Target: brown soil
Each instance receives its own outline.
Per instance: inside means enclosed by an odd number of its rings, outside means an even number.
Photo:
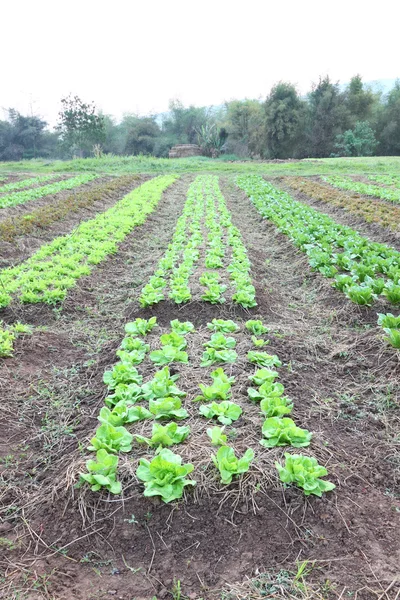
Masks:
[[[4,510],[0,536],[12,542],[11,550],[6,544],[0,566],[5,573],[3,598],[98,600],[113,597],[124,599],[173,598],[174,581],[180,581],[183,595],[192,599],[288,597],[279,585],[273,595],[259,592],[245,593],[241,583],[264,572],[297,571],[297,561],[310,560],[311,574],[306,578],[312,597],[394,600],[399,592],[400,461],[395,440],[399,437],[399,355],[385,346],[375,325],[375,309],[356,308],[317,274],[311,272],[305,259],[275,227],[263,220],[242,192],[225,180],[223,190],[236,225],[240,226],[252,263],[259,307],[245,312],[227,303],[221,307],[196,302],[180,307],[166,302],[142,311],[137,304],[138,293],[167,247],[190,180],[185,176],[166,193],[156,212],[127,238],[116,255],[103,263],[70,294],[61,312],[38,306],[4,311],[6,321],[18,318],[37,324],[46,324],[48,328],[17,340],[15,358],[1,362],[0,383],[5,398],[4,423],[11,422],[11,432],[2,428],[2,449],[8,449],[0,495]],[[196,488],[181,501],[167,506],[154,499],[145,499],[135,474],[138,457],[149,453],[138,445],[120,464],[125,499],[72,488],[88,456],[84,449],[96,426],[96,418],[106,392],[102,379],[103,371],[113,364],[126,320],[156,314],[161,327],[148,337],[153,350],[173,317],[194,322],[197,332],[188,336],[190,365],[173,367],[182,376],[177,384],[189,394],[183,403],[189,412],[192,436],[176,450],[195,465]],[[258,409],[246,399],[247,377],[253,371],[245,357],[252,344],[243,330],[235,335],[239,360],[226,369],[236,376],[232,399],[243,407],[243,417],[226,429],[235,432],[232,444],[240,455],[250,445],[258,457],[247,474],[227,487],[221,486],[209,458],[213,450],[205,433],[208,423],[197,415],[197,405],[190,402],[213,368],[199,368],[203,342],[210,336],[205,324],[214,317],[232,318],[241,324],[250,314],[261,318],[270,328],[268,352],[281,357],[280,379],[295,405],[294,420],[314,432],[313,441],[304,453],[315,456],[327,468],[338,489],[322,498],[305,498],[298,488],[282,489],[273,464],[283,456],[284,449],[267,450],[258,445],[260,422]],[[148,359],[139,367],[148,379],[156,369]],[[138,433],[150,431],[148,424],[133,429]],[[223,597],[219,589],[229,588]]]

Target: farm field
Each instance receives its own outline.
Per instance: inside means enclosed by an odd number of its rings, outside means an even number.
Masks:
[[[400,598],[400,310],[400,160],[393,158],[228,163],[209,159],[106,158],[49,163],[0,163],[0,389],[3,406],[0,423],[0,598],[11,600],[195,599],[212,600],[259,600],[266,598],[393,600]]]

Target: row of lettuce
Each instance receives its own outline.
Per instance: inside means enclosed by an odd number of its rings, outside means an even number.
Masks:
[[[217,176],[206,175],[197,177],[188,189],[186,202],[182,214],[178,220],[172,239],[164,255],[159,262],[154,274],[141,291],[140,304],[145,307],[157,304],[167,296],[178,305],[192,300],[193,292],[190,283],[195,272],[199,270],[198,281],[203,288],[201,299],[212,304],[219,304],[226,301],[224,294],[229,287],[220,280],[226,270],[229,274],[232,301],[246,308],[256,307],[255,291],[250,274],[250,263],[239,229],[233,225],[231,215],[219,186]]]
[[[380,185],[376,185],[353,180],[351,177],[336,175],[322,177],[322,180],[337,188],[356,193],[377,198],[395,203],[400,203],[400,179],[394,176],[369,176],[369,179],[385,185],[389,185],[394,187],[385,187]]]
[[[400,305],[400,253],[387,245],[370,241],[351,228],[337,223],[327,215],[295,200],[287,193],[278,189],[259,176],[245,176],[238,178],[237,182],[240,188],[244,190],[263,217],[273,222],[281,232],[288,236],[294,245],[306,253],[310,266],[324,276],[333,280],[333,286],[344,293],[355,304],[370,306],[380,296],[394,306]],[[400,318],[389,313],[379,316],[379,324],[384,328],[387,340],[394,348],[400,348]]]
[[[90,182],[99,176],[92,174],[85,174],[70,178],[69,178],[43,186],[11,193],[4,195],[0,195],[0,209],[3,208],[10,207],[36,200],[52,194],[56,194],[62,191],[73,189]]]
[[[68,290],[74,287],[78,279],[85,275],[89,275],[93,267],[101,262],[109,255],[117,252],[118,246],[136,226],[142,224],[158,204],[164,191],[178,178],[173,174],[152,179],[129,193],[109,209],[93,218],[80,224],[71,234],[55,238],[52,242],[41,247],[32,257],[15,267],[0,270],[1,287],[0,292],[0,308],[8,306],[15,297],[23,303],[43,303],[55,304],[65,299]]]
[[[96,458],[86,461],[87,473],[81,473],[79,485],[89,483],[93,492],[104,488],[114,494],[122,493],[122,486],[117,477],[119,452],[131,452],[133,444],[145,444],[155,451],[152,460],[141,457],[135,474],[144,484],[144,496],[160,496],[166,503],[181,497],[185,486],[197,484],[195,480],[185,478],[195,469],[192,463],[182,464],[182,457],[170,450],[171,446],[183,443],[190,434],[190,426],[176,424],[189,417],[188,411],[182,407],[182,400],[187,394],[176,385],[180,375],[171,373],[170,367],[189,363],[187,336],[195,332],[191,322],[170,321],[171,330],[159,337],[160,349],[150,351],[150,345],[145,338],[157,326],[156,317],[147,320],[139,318],[125,326],[125,336],[116,354],[119,360],[111,370],[105,372],[104,380],[109,392],[98,418],[101,423],[90,442],[88,449],[96,453]],[[211,444],[219,448],[211,458],[220,475],[222,484],[230,484],[233,477],[248,471],[255,456],[254,449],[248,448],[240,458],[228,443],[229,432],[224,429],[240,418],[243,412],[242,407],[231,400],[232,388],[235,378],[226,374],[221,366],[234,363],[237,359],[235,335],[241,328],[231,320],[215,319],[206,326],[213,332],[205,343],[200,367],[212,366],[211,385],[199,384],[201,394],[193,398],[193,405],[200,403],[197,415],[219,422],[222,426],[208,427],[207,432]],[[289,415],[294,405],[284,393],[284,385],[275,381],[279,376],[273,367],[281,367],[281,362],[278,357],[258,349],[269,342],[260,337],[268,331],[261,321],[250,320],[245,323],[245,330],[251,337],[255,350],[248,351],[246,359],[256,367],[256,372],[249,378],[256,387],[248,387],[248,400],[258,404],[264,419],[261,429],[262,438],[259,443],[268,449],[279,446],[304,447],[310,444],[312,434],[296,425]],[[335,487],[333,483],[320,479],[328,473],[313,457],[286,453],[284,464],[275,463],[282,482],[296,484],[307,495],[314,494],[319,496]],[[150,437],[131,432],[124,426],[147,420],[154,421]],[[147,358],[161,369],[146,383],[137,368]]]

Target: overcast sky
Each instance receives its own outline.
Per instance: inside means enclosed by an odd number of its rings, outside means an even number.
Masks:
[[[112,0],[3,0],[0,5],[0,108],[15,107],[23,113],[34,111],[54,125],[62,96],[72,92],[88,102],[92,100],[105,112],[120,118],[125,111],[143,114],[167,111],[170,98],[177,98],[186,104],[204,105],[221,104],[226,100],[265,97],[273,84],[280,80],[287,80],[297,84],[299,91],[305,94],[320,75],[329,74],[334,81],[346,82],[357,72],[367,81],[400,77],[398,26],[400,14],[400,2],[384,0],[378,3],[353,0],[326,2],[320,0],[286,1],[256,0]]]

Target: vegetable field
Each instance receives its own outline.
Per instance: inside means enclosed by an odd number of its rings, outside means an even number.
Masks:
[[[195,158],[193,171],[186,165],[140,173],[123,163],[120,170],[80,169],[82,161],[76,160],[76,171],[24,172],[0,170],[0,387],[3,404],[0,433],[0,599],[191,599],[234,600],[270,598],[394,600],[400,597],[400,429],[399,406],[400,360],[400,172],[388,162],[389,168],[336,170],[338,161],[305,176],[306,161],[271,174],[261,163],[241,169],[211,161],[201,173]]]

